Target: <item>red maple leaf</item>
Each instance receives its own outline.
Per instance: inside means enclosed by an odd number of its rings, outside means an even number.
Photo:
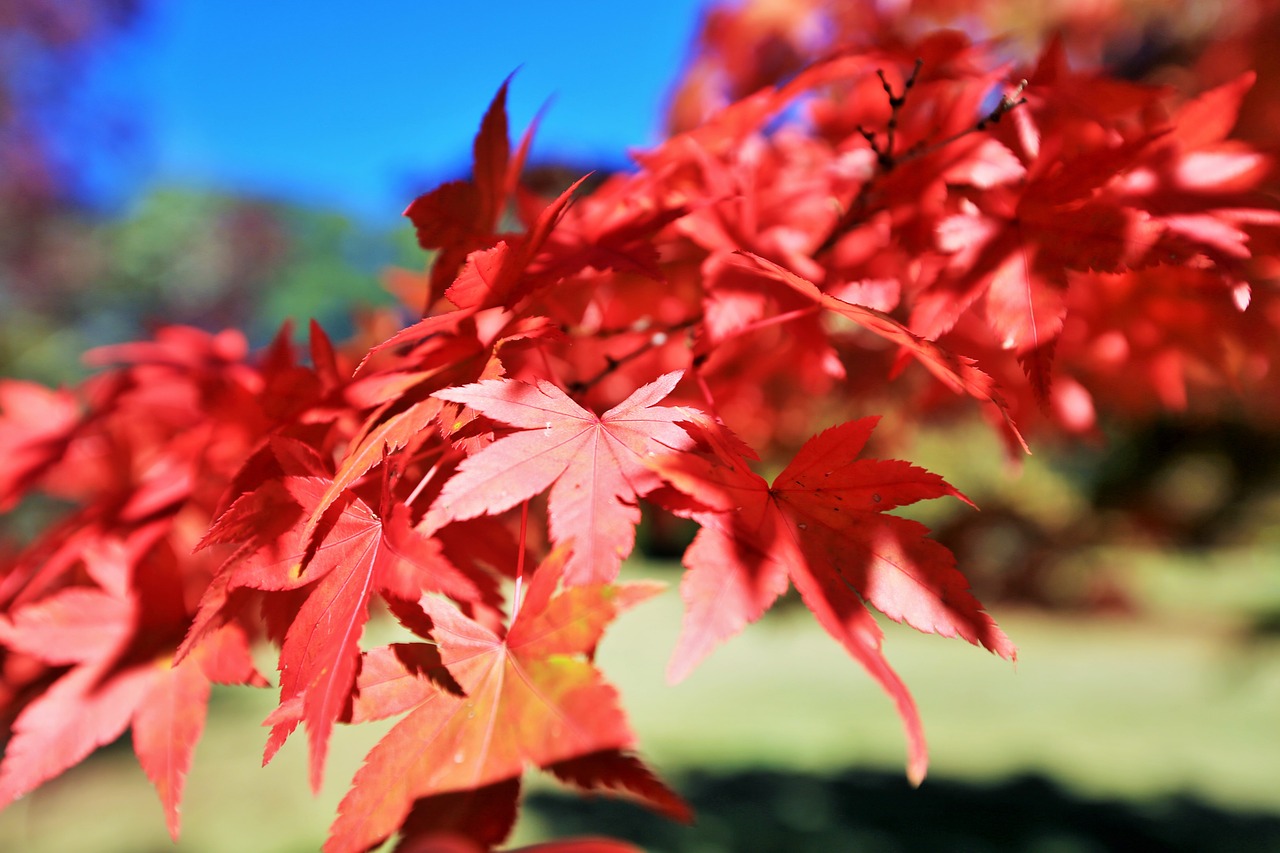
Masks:
[[[242,588],[279,592],[301,591],[305,597],[291,620],[280,651],[281,704],[268,720],[272,727],[265,756],[269,760],[301,721],[306,723],[311,757],[311,785],[317,791],[321,785],[329,733],[348,705],[358,669],[361,636],[374,595],[413,602],[426,591],[438,591],[468,603],[496,596],[493,580],[457,569],[443,554],[440,542],[410,527],[403,507],[384,499],[381,513],[349,490],[328,510],[314,533],[305,518],[333,489],[333,480],[318,476],[288,476],[265,483],[260,489],[241,498],[216,523],[205,543],[235,541],[242,536],[249,537],[211,585],[183,650],[198,644],[202,632],[236,614],[244,605],[232,593]],[[285,530],[256,528],[265,512],[283,513],[292,524]]]
[[[1035,161],[1024,185],[1001,185],[977,191],[960,202],[960,212],[942,219],[937,226],[938,249],[951,255],[949,275],[916,301],[910,325],[926,338],[936,338],[950,330],[963,312],[981,300],[986,321],[1001,346],[1016,353],[1041,401],[1048,399],[1052,353],[1065,317],[1069,270],[1119,271],[1148,264],[1164,229],[1147,212],[1108,196],[1103,190],[1118,174],[1134,166],[1152,150],[1156,133],[1126,143],[1083,153],[1068,161],[1045,158]]]
[[[1015,648],[972,595],[949,550],[925,536],[927,529],[917,522],[884,513],[896,507],[946,495],[964,497],[938,476],[901,461],[857,459],[878,418],[866,418],[836,426],[810,439],[771,485],[749,468],[742,445],[724,432],[702,431],[709,455],[671,454],[654,464],[667,482],[706,507],[702,510],[679,510],[703,525],[683,559],[688,569],[680,590],[687,606],[681,636],[667,673],[672,682],[684,678],[713,647],[759,618],[792,583],[822,626],[876,679],[895,701],[909,736],[908,776],[918,783],[925,773],[927,754],[918,712],[908,690],[881,653],[882,634],[863,602],[919,630],[962,638],[1013,659]]]
[[[0,466],[0,511],[8,511],[17,502],[17,498],[62,455],[73,436],[80,414],[79,407],[73,396],[65,390],[50,390],[28,382],[6,380],[0,382],[0,452],[6,463]]]
[[[507,632],[494,632],[472,620],[443,600],[425,596],[420,604],[430,619],[440,661],[465,695],[438,688],[423,671],[431,662],[403,647],[394,656],[380,655],[377,680],[384,692],[403,692],[422,701],[370,751],[343,801],[324,850],[330,851],[364,850],[381,842],[401,825],[417,803],[455,792],[475,791],[520,778],[527,763],[563,774],[579,785],[629,788],[661,809],[687,816],[682,803],[626,752],[635,744],[614,690],[590,661],[605,628],[619,613],[661,590],[655,583],[578,586],[555,592],[567,564],[567,551],[559,548],[538,568]],[[398,678],[393,673],[395,660],[410,662]]]
[[[580,179],[565,190],[539,213],[526,234],[509,236],[490,248],[476,251],[467,256],[465,265],[444,294],[459,309],[484,308],[499,306],[514,307],[536,288],[555,283],[561,276],[552,274],[536,275],[528,272],[531,263],[541,250],[568,207],[575,193],[587,178]],[[586,263],[585,256],[579,262]]]
[[[412,600],[427,590],[444,590],[463,600],[479,598],[478,588],[441,555],[439,543],[413,531],[398,512],[382,518],[358,498],[353,498],[317,546],[314,557],[304,565],[296,562],[303,583],[318,578],[286,634],[280,657],[282,706],[297,696],[302,700],[299,718],[307,723],[311,760],[311,785],[317,791],[321,785],[328,735],[351,694],[359,655],[359,641],[373,595],[380,591]],[[293,729],[297,720],[275,721],[268,747],[269,757]],[[298,480],[292,483],[294,493],[314,502],[326,483]]]
[[[509,77],[498,90],[485,115],[473,144],[473,166],[471,179],[448,182],[417,198],[405,209],[404,214],[414,224],[419,243],[425,249],[441,250],[433,265],[425,308],[430,308],[470,253],[491,246],[498,240],[497,231],[508,198],[514,189],[525,161],[532,130],[527,133],[514,158],[511,154],[506,111],[506,98],[510,81]]]
[[[266,684],[253,667],[246,636],[233,625],[210,633],[199,653],[179,662],[173,661],[171,640],[186,622],[180,592],[154,553],[130,553],[151,546],[145,533],[128,544],[105,542],[86,558],[90,573],[105,579],[119,571],[136,571],[136,577],[103,587],[68,587],[0,618],[0,642],[9,649],[27,654],[49,665],[71,667],[18,715],[0,767],[0,808],[76,764],[132,726],[135,754],[162,801],[170,834],[176,841],[180,826],[180,807],[184,785],[205,720],[211,682]],[[131,560],[147,560],[133,570]]]
[[[577,546],[565,569],[568,584],[610,582],[634,544],[634,529],[641,516],[635,501],[661,484],[644,461],[654,455],[692,446],[687,434],[676,423],[705,417],[694,409],[654,405],[669,394],[683,374],[674,371],[635,391],[632,395],[600,416],[581,407],[562,390],[545,380],[533,385],[515,380],[491,380],[437,392],[435,397],[464,404],[496,421],[519,428],[466,459],[443,489],[427,518],[429,527],[504,511],[550,487],[550,529],[553,542],[562,543],[574,538]]]

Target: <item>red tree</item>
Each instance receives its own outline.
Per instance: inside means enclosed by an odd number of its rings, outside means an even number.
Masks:
[[[879,409],[925,419],[963,406],[983,411],[1018,454],[1023,430],[1092,430],[1097,411],[1189,405],[1243,387],[1255,401],[1277,399],[1272,366],[1279,313],[1260,249],[1273,249],[1280,212],[1264,188],[1269,157],[1228,134],[1254,78],[1248,72],[1191,96],[1071,67],[1058,40],[1024,69],[955,31],[906,32],[900,20],[859,21],[856,40],[808,46],[773,24],[757,39],[749,9],[708,29],[707,51],[678,100],[673,135],[587,195],[578,184],[548,200],[521,185],[527,143],[511,148],[501,88],[475,137],[473,176],[426,193],[405,211],[434,260],[428,273],[396,282],[418,319],[386,338],[377,323],[339,347],[313,324],[306,353],[294,352],[288,328],[263,353],[249,354],[239,334],[168,327],[151,339],[91,353],[104,372],[72,391],[0,384],[0,500],[6,508],[39,491],[70,503],[68,515],[4,561],[0,590],[6,753],[0,767],[0,804],[11,802],[130,728],[141,765],[156,786],[176,838],[182,789],[212,683],[266,684],[248,656],[255,640],[278,645],[280,704],[269,718],[268,759],[302,724],[318,788],[333,726],[404,714],[357,772],[325,849],[367,850],[399,832],[401,849],[487,850],[503,842],[516,817],[522,771],[532,764],[581,789],[621,791],[678,820],[688,807],[641,762],[618,695],[591,657],[612,618],[653,594],[652,584],[616,581],[643,511],[692,519],[701,528],[684,554],[686,615],[669,670],[674,680],[762,615],[792,585],[819,623],[894,699],[907,733],[909,778],[918,783],[928,764],[922,725],[910,694],[885,657],[869,604],[892,619],[1015,658],[1014,646],[972,596],[954,558],[918,524],[887,512],[921,500],[963,496],[940,477],[906,463],[863,456]],[[375,606],[387,609],[418,640],[368,649],[361,636]],[[617,850],[614,842],[585,841],[538,849]],[[770,483],[751,468],[762,457],[782,471]],[[718,79],[735,99],[710,112]],[[782,22],[803,33],[804,4]]]

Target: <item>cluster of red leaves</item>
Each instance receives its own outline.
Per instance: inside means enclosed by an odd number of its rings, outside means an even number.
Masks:
[[[874,265],[840,268],[834,241],[822,243],[823,290],[863,276],[862,284],[892,281],[896,309],[912,331],[975,359],[1004,388],[1007,408],[1025,430],[1048,418],[1054,428],[1086,434],[1096,429],[1098,414],[1148,415],[1156,410],[1245,404],[1246,414],[1275,418],[1280,306],[1276,301],[1277,194],[1274,93],[1280,82],[1269,40],[1280,11],[1274,0],[1243,0],[1223,10],[1216,39],[1205,41],[1195,67],[1178,69],[1183,89],[1125,81],[1097,69],[1071,70],[1065,54],[1096,55],[1107,39],[1120,39],[1143,18],[1102,3],[1079,8],[1072,21],[1043,20],[1061,33],[1028,68],[1015,68],[1003,43],[981,52],[956,32],[917,37],[923,19],[998,22],[1009,6],[961,0],[920,0],[888,5],[813,1],[784,4],[753,0],[735,8],[717,6],[706,17],[699,51],[674,98],[670,124],[683,130],[716,120],[728,99],[802,79],[813,52],[869,58],[887,74],[879,81],[864,70],[859,80],[830,115],[819,102],[811,106],[813,129],[841,153],[862,133],[878,160],[876,174],[851,196],[831,196],[846,212],[840,239],[863,253],[875,250]],[[1017,110],[991,110],[989,132],[944,144],[980,103],[988,104],[1013,81],[1023,81]],[[898,385],[894,396],[915,412],[949,400],[912,395]],[[1150,68],[1155,79],[1172,79],[1172,68]],[[889,89],[889,99],[868,97],[881,85]],[[910,74],[912,58],[925,60],[917,74]],[[1167,4],[1146,11],[1168,17]],[[854,301],[871,304],[864,289]],[[1120,370],[1133,379],[1116,383]]]
[[[73,392],[0,384],[0,502],[43,491],[75,508],[4,565],[0,583],[3,706],[10,732],[0,773],[0,804],[10,802],[131,727],[141,766],[155,782],[176,836],[180,798],[211,682],[261,683],[247,652],[259,635],[278,645],[280,704],[268,719],[267,760],[302,724],[318,789],[334,725],[403,715],[357,772],[325,849],[364,851],[399,833],[401,850],[488,850],[505,840],[516,818],[522,772],[531,764],[582,790],[621,792],[679,820],[689,808],[641,762],[618,696],[592,659],[613,618],[656,592],[653,584],[617,582],[645,504],[701,526],[684,556],[686,614],[668,674],[678,680],[793,587],[824,629],[890,694],[908,731],[908,776],[921,780],[928,758],[915,702],[882,653],[880,631],[867,606],[920,630],[965,639],[1012,660],[1015,648],[972,596],[950,552],[890,509],[959,493],[939,477],[904,462],[862,458],[877,419],[855,416],[878,405],[910,406],[916,417],[965,396],[990,415],[1014,449],[1023,441],[1014,423],[1042,408],[1067,427],[1087,428],[1105,391],[1174,405],[1195,364],[1196,382],[1274,381],[1271,294],[1249,306],[1254,239],[1274,240],[1275,205],[1252,192],[1268,166],[1261,154],[1226,139],[1248,77],[1169,109],[1170,93],[1069,70],[1055,46],[1027,73],[1012,72],[958,33],[938,32],[906,45],[838,52],[739,100],[638,158],[639,166],[579,198],[580,182],[549,202],[519,185],[528,139],[511,153],[502,87],[475,138],[473,177],[428,192],[406,210],[435,263],[414,287],[424,318],[383,340],[335,348],[315,325],[304,363],[282,335],[264,354],[248,360],[239,337],[176,329],[95,356],[119,366]],[[413,639],[369,649],[363,630],[376,611],[389,612]],[[611,842],[582,840],[539,850],[618,850]],[[781,466],[771,483],[751,469],[758,453]]]

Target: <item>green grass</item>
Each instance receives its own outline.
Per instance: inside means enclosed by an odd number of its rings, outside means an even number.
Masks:
[[[1280,727],[1280,642],[1245,642],[1241,628],[1250,612],[1280,606],[1280,569],[1274,556],[1224,553],[1198,558],[1115,552],[1108,559],[1126,562],[1131,585],[1153,603],[1151,612],[1132,618],[1083,618],[992,608],[1020,649],[1016,666],[971,646],[887,625],[886,653],[917,697],[933,756],[927,788],[958,780],[983,784],[1024,772],[1045,775],[1077,795],[1145,801],[1178,794],[1232,811],[1257,810],[1280,815]],[[601,645],[599,664],[620,689],[645,755],[674,780],[698,770],[726,773],[764,767],[830,773],[856,768],[902,773],[905,741],[890,702],[799,606],[786,606],[720,649],[682,685],[667,686],[663,672],[679,627],[680,603],[674,585],[667,593],[623,616]],[[314,799],[307,790],[304,743],[297,737],[265,770],[258,766],[274,692],[219,688],[188,786],[180,851],[304,851],[318,848],[353,771],[383,729],[337,730],[324,793]],[[76,849],[128,853],[171,850],[158,803],[126,745],[103,752],[0,814],[0,849],[37,852]],[[627,572],[679,579],[670,567],[632,566]],[[538,836],[538,822],[529,820],[520,836]]]
[[[885,651],[915,695],[925,721],[932,757],[931,774],[956,778],[988,779],[1024,771],[1045,772],[1090,795],[1142,796],[1187,792],[1224,805],[1262,807],[1280,813],[1280,786],[1274,785],[1280,762],[1280,733],[1275,722],[1280,700],[1280,647],[1244,647],[1221,613],[1173,619],[1169,610],[1139,620],[1068,618],[1018,611],[995,614],[1020,649],[1016,666],[961,642],[924,635],[889,623]],[[620,686],[648,754],[663,767],[772,765],[825,771],[848,767],[903,768],[905,742],[889,700],[798,606],[754,626],[715,653],[687,682],[669,689],[661,677],[679,611],[678,597],[669,595],[620,623],[602,648],[599,662]],[[1245,582],[1222,574],[1219,587]]]

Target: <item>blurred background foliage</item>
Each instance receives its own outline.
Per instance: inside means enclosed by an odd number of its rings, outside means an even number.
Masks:
[[[353,306],[387,304],[393,299],[378,287],[379,272],[390,263],[415,264],[411,232],[375,233],[364,230],[340,213],[181,187],[153,188],[114,218],[93,219],[70,212],[65,221],[53,223],[49,258],[40,260],[39,279],[26,288],[6,287],[0,365],[5,374],[54,384],[81,377],[80,356],[89,347],[137,338],[158,323],[181,323],[209,329],[240,328],[257,344],[265,343],[286,320],[315,318],[337,338],[350,334]]]
[[[666,633],[636,617],[605,642],[603,669],[620,683],[643,743],[705,816],[694,831],[666,826],[624,805],[578,801],[537,787],[523,833],[614,832],[663,850],[1280,850],[1280,457],[1280,430],[1227,412],[1107,423],[1106,440],[1095,445],[1036,443],[1036,455],[1012,472],[988,429],[977,422],[918,432],[904,456],[949,478],[982,512],[944,501],[920,510],[1023,651],[1016,676],[971,650],[892,630],[888,652],[918,694],[933,743],[936,769],[920,793],[900,780],[901,740],[886,704],[809,624],[780,615],[719,654],[687,686],[668,691],[659,675],[679,622],[673,595],[657,606]],[[240,328],[261,345],[285,322],[316,318],[335,338],[351,333],[353,310],[393,302],[379,284],[386,268],[424,265],[409,228],[374,231],[337,211],[184,186],[155,187],[106,212],[84,198],[78,164],[59,139],[127,156],[133,123],[112,104],[91,115],[69,97],[93,52],[129,28],[144,11],[137,0],[11,0],[0,5],[0,375],[60,385],[83,377],[79,355],[92,346],[132,339],[161,323]],[[220,692],[189,791],[183,850],[305,850],[316,846],[366,741],[349,740],[324,799],[310,801],[298,754],[256,772],[260,720],[271,701]],[[1197,64],[1254,61],[1263,75],[1241,132],[1273,148],[1277,57],[1248,52],[1221,4],[1184,3],[1186,15],[1169,15],[1165,3],[1087,3],[979,3],[986,31],[1015,30],[1029,44],[1058,31],[1079,57],[1104,60],[1134,79],[1170,82]],[[96,850],[168,849],[158,806],[129,755],[109,750],[0,816],[0,848],[68,850],[93,824]],[[649,556],[669,554],[689,530],[646,522]],[[757,46],[787,60],[788,43],[782,30]],[[1279,21],[1273,3],[1244,3],[1264,25]],[[921,3],[922,12],[944,18],[967,4]],[[766,24],[786,3],[750,3]],[[678,583],[678,565],[650,568]],[[544,176],[579,171],[544,163]]]

